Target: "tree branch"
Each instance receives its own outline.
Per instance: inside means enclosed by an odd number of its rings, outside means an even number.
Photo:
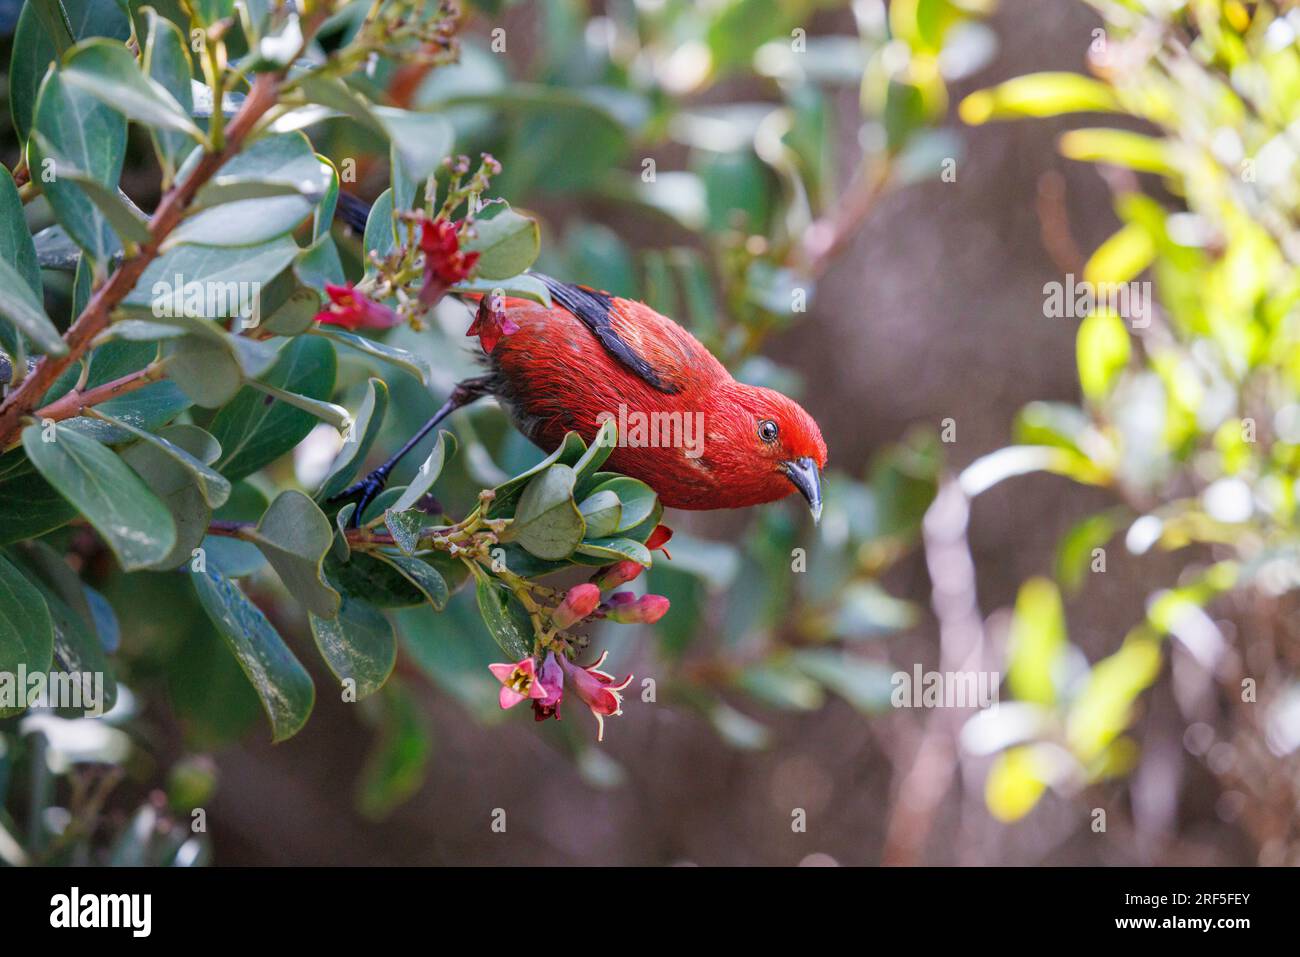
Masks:
[[[95,293],[64,336],[69,351],[61,356],[44,356],[30,375],[0,406],[0,447],[10,446],[20,430],[24,417],[31,414],[51,386],[69,365],[80,358],[109,323],[112,312],[135,287],[147,267],[158,256],[161,243],[178,225],[197,192],[241,147],[244,140],[258,121],[277,101],[280,78],[273,74],[258,74],[254,80],[250,92],[227,128],[224,149],[205,154],[186,178],[164,195],[149,222],[150,241],[142,246],[136,255],[123,261],[104,284]]]
[[[163,366],[158,363],[151,363],[146,367],[85,391],[74,389],[50,404],[35,411],[33,415],[38,419],[59,421],[81,415],[86,409],[120,396],[128,394],[163,378]]]

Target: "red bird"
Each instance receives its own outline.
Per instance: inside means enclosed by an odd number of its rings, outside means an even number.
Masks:
[[[397,461],[454,410],[485,395],[495,395],[522,433],[549,452],[572,430],[590,443],[607,417],[620,426],[619,444],[608,460],[610,469],[643,480],[657,492],[665,506],[687,509],[739,508],[777,500],[797,490],[806,498],[816,520],[822,509],[820,474],[828,456],[818,424],[800,405],[774,390],[738,383],[713,355],[685,329],[643,304],[535,274],[548,287],[554,304],[549,308],[524,299],[504,299],[505,320],[516,328],[493,344],[486,357],[487,374],[459,383],[445,404],[390,460],[335,498],[358,500],[354,520],[382,489]]]

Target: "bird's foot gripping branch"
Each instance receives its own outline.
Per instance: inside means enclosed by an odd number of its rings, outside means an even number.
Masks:
[[[398,638],[391,617],[399,609],[446,610],[455,592],[472,581],[479,616],[507,660],[491,669],[502,682],[501,705],[531,699],[540,717],[558,716],[562,695],[575,696],[599,718],[618,713],[620,683],[601,671],[576,629],[591,620],[651,622],[667,611],[666,599],[610,591],[634,579],[667,537],[656,492],[637,480],[600,469],[617,439],[611,423],[586,443],[573,432],[543,462],[474,497],[467,476],[499,473],[475,441],[476,460],[441,497],[474,503],[458,521],[430,496],[455,445],[443,432],[414,479],[356,501],[338,502],[377,445],[389,406],[389,384],[368,371],[392,369],[409,396],[426,396],[436,378],[429,358],[355,333],[357,329],[425,323],[446,293],[482,297],[473,332],[486,344],[513,330],[493,308],[502,293],[550,304],[546,287],[526,272],[539,252],[537,224],[486,193],[500,164],[453,159],[454,129],[440,112],[408,112],[370,101],[364,71],[373,54],[398,55],[436,66],[456,58],[455,9],[404,1],[263,6],[212,0],[167,17],[146,7],[130,17],[114,0],[84,0],[93,35],[73,36],[67,20],[26,5],[19,31],[33,54],[15,63],[14,112],[26,159],[0,180],[0,620],[0,675],[93,672],[105,677],[106,707],[116,694],[110,657],[120,631],[112,606],[92,584],[150,593],[201,639],[177,680],[184,684],[222,640],[251,685],[280,741],[299,731],[314,705],[316,684],[280,632],[301,605],[320,654],[350,701],[378,692],[398,665]],[[391,185],[370,210],[359,255],[330,229],[340,200],[339,167],[306,136],[328,117],[390,142]],[[149,214],[118,188],[130,124],[150,134],[160,170],[160,197]],[[334,462],[311,479],[284,467],[285,456],[323,423],[341,433]],[[51,314],[42,269],[71,273],[70,321]],[[561,592],[537,581],[552,572],[590,566],[593,580]],[[24,204],[43,196],[54,223],[33,237],[25,227]],[[479,627],[460,618],[444,632],[414,642],[470,643]],[[107,574],[109,554],[126,577]],[[0,719],[23,711],[0,703]],[[474,665],[484,681],[491,656]]]

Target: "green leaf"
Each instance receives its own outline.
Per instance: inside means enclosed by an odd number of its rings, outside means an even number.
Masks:
[[[276,497],[249,537],[260,549],[277,572],[289,594],[302,603],[315,615],[329,620],[339,613],[340,595],[326,580],[323,568],[324,560],[332,545],[334,534],[329,520],[310,498],[295,490],[286,490]]]
[[[518,500],[523,490],[532,479],[555,463],[559,463],[571,466],[578,462],[586,450],[586,446],[580,435],[575,432],[568,432],[559,447],[541,461],[522,473],[496,487],[492,504],[489,509],[488,517],[497,517],[508,516]]]
[[[225,165],[217,176],[200,190],[196,197],[198,212],[190,216],[164,242],[164,250],[186,243],[214,246],[245,246],[257,244],[288,233],[310,216],[331,185],[334,170],[317,156],[304,134],[295,132],[264,137],[254,142]],[[292,188],[286,193],[266,189],[266,183]]]
[[[348,598],[343,600],[336,617],[327,620],[309,613],[312,633],[318,649],[332,672],[342,682],[354,682],[357,701],[380,690],[393,671],[396,661],[396,638],[390,622],[380,611],[360,600]]]
[[[0,555],[0,675],[15,676],[21,666],[32,672],[48,672],[52,662],[54,633],[50,614],[41,594],[16,567]],[[24,709],[7,709],[0,707],[0,718],[15,714]],[[13,690],[25,693],[25,689],[15,688]]]
[[[326,478],[316,493],[315,498],[319,501],[327,500],[347,487],[372,446],[382,426],[388,402],[388,390],[386,384],[379,379],[371,378],[368,383],[367,393],[352,423],[347,431],[344,444],[337,455]]]
[[[22,442],[29,459],[44,478],[78,509],[105,539],[125,571],[132,571],[151,566],[169,554],[176,541],[176,530],[169,511],[122,460],[107,448],[61,424],[55,424],[51,442],[43,439],[44,426],[30,425],[22,432]]]
[[[1081,321],[1077,336],[1077,360],[1080,384],[1085,396],[1093,402],[1100,402],[1108,396],[1117,378],[1128,364],[1131,348],[1127,327],[1118,314],[1108,309],[1101,309],[1090,314]]]
[[[1084,267],[1083,279],[1097,287],[1107,284],[1127,283],[1149,266],[1155,258],[1156,246],[1151,234],[1145,226],[1139,223],[1128,223],[1102,243],[1092,254]]]
[[[56,51],[61,57],[75,42],[71,24],[60,0],[33,0],[32,4],[46,34],[53,43]]]
[[[30,129],[39,87],[49,65],[71,45],[64,33],[58,36],[58,45],[53,40],[42,15],[53,12],[53,0],[43,0],[45,11],[36,3],[23,4],[13,39],[8,94],[14,121],[14,128],[22,139],[26,138]],[[75,40],[104,35],[124,43],[131,36],[131,25],[123,6],[111,0],[62,0],[61,6],[67,17]]]
[[[308,75],[299,82],[299,89],[308,102],[327,107],[341,115],[349,117],[366,127],[371,132],[385,134],[384,128],[376,116],[369,102],[361,96],[353,92],[343,80],[338,78]]]
[[[575,548],[577,553],[597,560],[594,564],[605,564],[628,559],[635,561],[645,567],[650,567],[652,560],[651,554],[642,543],[627,538],[610,537],[585,540]]]
[[[283,741],[297,733],[305,723],[314,705],[315,689],[308,673],[288,648],[264,614],[244,596],[238,587],[213,570],[202,573],[191,573],[190,577],[203,608],[226,642],[257,694],[271,724],[274,742]]]
[[[126,140],[126,123],[122,116],[82,90],[63,83],[58,72],[51,69],[42,84],[36,107],[34,127],[68,164],[93,177],[106,189],[116,190],[122,167]],[[107,219],[75,181],[58,176],[57,166],[49,168],[49,177],[39,145],[29,141],[29,166],[40,179],[43,192],[59,222],[75,242],[97,263],[106,264],[122,249]]]
[[[119,421],[122,427],[141,437],[141,441],[123,450],[121,456],[142,478],[170,511],[177,530],[176,541],[170,553],[156,564],[158,569],[176,569],[190,560],[193,550],[203,544],[213,511],[229,499],[231,486],[228,480],[209,467],[220,455],[220,446],[209,434],[196,426],[185,424],[174,425],[157,435],[134,429]]]
[[[65,524],[77,516],[76,509],[35,471],[21,449],[17,449],[0,456],[0,512],[5,518],[0,524],[0,544],[24,540],[42,535]]]
[[[978,125],[989,121],[1023,117],[1042,117],[1077,112],[1121,112],[1122,108],[1111,88],[1103,82],[1075,73],[1045,72],[1016,77],[990,89],[981,90],[967,96],[960,104],[959,115],[967,124]]]
[[[406,555],[411,556],[417,550],[420,537],[427,522],[427,516],[417,510],[398,512],[388,509],[385,513],[385,524],[397,547]]]
[[[1092,761],[1128,726],[1137,697],[1154,682],[1161,670],[1162,660],[1159,641],[1149,636],[1150,629],[1139,627],[1130,633],[1117,651],[1096,663],[1081,690],[1071,703],[1066,721],[1066,741],[1084,763]]]
[[[219,332],[216,338],[192,335],[165,343],[164,354],[168,367],[168,374],[195,404],[207,408],[219,408],[232,400],[248,377],[241,361],[247,357],[253,370],[262,371],[274,360],[274,351],[266,348],[267,343]]]
[[[1126,509],[1119,508],[1089,516],[1074,524],[1058,541],[1054,568],[1056,577],[1067,594],[1075,594],[1081,589],[1094,559],[1093,550],[1102,546],[1125,524],[1128,514]]]
[[[193,111],[192,66],[184,34],[176,24],[148,8],[148,29],[143,61],[143,71],[154,81],[168,91],[187,116]],[[187,132],[151,128],[150,131],[166,182],[171,182],[178,167],[193,146]]]
[[[449,121],[441,115],[377,106],[370,109],[390,139],[401,160],[403,172],[416,183],[422,182],[437,171],[443,159],[450,155],[454,139],[454,131]]]
[[[39,265],[32,237],[28,229],[22,202],[9,171],[0,165],[0,262],[12,268],[32,295],[28,305],[35,306],[43,319],[43,287]],[[8,315],[4,302],[10,297],[20,296],[23,290],[14,284],[11,276],[7,273],[0,279],[0,315]],[[0,347],[12,354],[16,351],[16,334],[0,324]],[[52,328],[45,331],[47,335],[56,333]]]
[[[573,465],[578,487],[596,474],[612,453],[618,442],[617,425],[613,418],[607,418],[601,425],[583,456]]]
[[[39,130],[33,130],[32,139],[53,175],[76,183],[112,227],[123,243],[147,244],[151,240],[146,218],[113,186],[106,186],[94,175],[78,168],[64,157],[44,136]]]
[[[183,133],[201,145],[206,139],[189,115],[189,111],[161,84],[142,73],[134,57],[121,43],[105,38],[96,38],[81,42],[64,60],[63,80],[66,84],[98,99],[107,106],[148,127]]]
[[[262,382],[252,381],[250,385],[267,396],[303,410],[318,420],[332,425],[341,432],[351,428],[352,420],[350,413],[339,405],[286,391]]]
[[[164,434],[156,434],[137,428],[122,420],[104,415],[108,421],[141,440],[141,444],[152,448],[158,455],[187,476],[186,482],[194,484],[205,502],[212,508],[218,508],[228,499],[231,489],[230,481],[208,466],[220,456],[220,446],[210,435],[198,427],[190,425],[175,425],[169,434],[185,437],[185,446],[175,443]],[[199,451],[190,452],[191,447]]]
[[[294,261],[301,251],[291,237],[282,236],[268,242],[250,246],[228,247],[196,245],[179,246],[161,255],[150,264],[133,290],[122,302],[122,311],[133,317],[149,320],[180,315],[197,315],[209,320],[221,318],[245,318],[251,304],[256,302],[256,290],[268,284]]]
[[[1055,704],[1057,696],[1057,682],[1062,676],[1058,673],[1061,659],[1067,644],[1063,606],[1056,585],[1046,578],[1030,578],[1019,589],[1007,647],[1007,685],[1017,699],[1047,705]]]
[[[573,499],[573,490],[576,478],[573,468],[556,463],[532,480],[521,495],[513,520],[506,533],[508,540],[514,541],[538,558],[556,560],[568,557],[581,542],[585,533],[585,524],[582,515]]]
[[[617,494],[609,489],[591,495],[578,506],[584,520],[587,538],[595,539],[609,537],[617,530],[622,512],[622,508]]]
[[[616,531],[626,532],[640,525],[653,515],[657,504],[657,495],[649,486],[639,480],[624,476],[620,476],[601,483],[591,490],[591,495],[608,491],[617,494],[621,504],[621,515]]]
[[[531,656],[534,642],[533,629],[526,610],[510,590],[492,579],[475,566],[474,571],[476,578],[476,598],[482,619],[488,630],[511,663]]]
[[[327,577],[345,597],[354,597],[380,608],[398,608],[415,606],[427,603],[427,596],[412,584],[394,565],[362,552],[353,553],[348,561],[342,563],[332,551],[326,562]]]
[[[318,326],[310,330],[311,334],[326,338],[336,343],[345,345],[375,359],[398,367],[418,378],[423,385],[429,385],[432,373],[428,361],[423,357],[369,338],[341,330],[334,327]]]
[[[441,429],[429,455],[421,465],[414,478],[394,504],[389,509],[393,512],[402,512],[412,508],[426,495],[439,478],[447,458],[456,452],[456,441],[454,435]]]
[[[12,322],[17,329],[29,337],[45,352],[52,355],[64,355],[67,349],[57,329],[46,315],[26,280],[9,261],[0,257],[0,316]]]
[[[210,26],[235,15],[235,0],[195,0],[189,5],[196,23],[201,26]]]
[[[505,279],[526,271],[536,259],[540,251],[540,234],[536,220],[522,215],[505,205],[502,210],[490,218],[475,218],[473,228],[473,235],[465,245],[465,250],[478,252],[480,256],[475,271],[478,277],[486,279]]]
[[[337,169],[327,157],[317,154],[317,159],[329,170],[329,181],[324,195],[318,203],[313,217],[312,234],[312,243],[318,246],[328,245],[332,249],[332,241],[328,240],[336,212],[340,187],[340,179]]]
[[[49,613],[53,629],[53,653],[52,668],[81,681],[81,704],[76,710],[101,714],[112,708],[116,701],[117,686],[104,649],[94,631],[92,615],[83,585],[78,577],[59,555],[46,548],[28,551],[28,557],[35,560],[36,567],[19,568],[27,577],[30,584],[38,590]],[[102,676],[102,689],[96,689],[95,675]]]
[[[222,446],[223,454],[216,467],[232,481],[248,475],[278,458],[299,443],[316,424],[316,419],[308,413],[274,399],[246,385],[234,399],[219,411],[208,429]],[[274,365],[262,381],[290,392],[326,400],[333,391],[337,365],[335,349],[327,340],[304,336],[294,339],[282,352]]]
[[[382,260],[398,246],[393,215],[394,208],[392,191],[389,189],[380,194],[371,207],[364,232],[363,243],[367,272],[372,271],[371,259],[374,255]]]
[[[552,304],[549,291],[543,282],[532,275],[526,273],[502,279],[474,279],[464,281],[451,287],[451,292],[458,294],[485,294],[499,290],[506,296],[532,300],[549,308]]]
[[[426,598],[436,611],[442,611],[450,597],[450,591],[446,582],[438,571],[425,562],[416,558],[384,552],[375,552],[375,557],[391,565]]]

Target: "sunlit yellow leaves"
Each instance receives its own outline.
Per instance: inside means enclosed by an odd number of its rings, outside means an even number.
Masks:
[[[985,802],[991,814],[997,819],[1005,823],[1017,821],[1029,813],[1038,802],[1046,788],[1045,769],[1037,751],[1033,746],[1019,746],[1005,751],[996,758],[985,782]]]
[[[1079,74],[1059,72],[1045,72],[1013,78],[997,86],[970,94],[959,105],[959,115],[964,122],[975,126],[990,121],[1026,117],[1041,117],[1080,112],[1120,112],[1121,107],[1112,88],[1104,83]]]
[[[1170,175],[1174,173],[1170,155],[1170,145],[1163,139],[1123,130],[1104,128],[1088,128],[1069,131],[1062,136],[1059,143],[1061,154],[1076,161],[1106,163],[1125,167],[1139,171]]]
[[[1083,320],[1078,330],[1076,346],[1078,369],[1081,387],[1085,396],[1093,402],[1100,402],[1109,394],[1118,376],[1129,361],[1131,350],[1129,334],[1124,322],[1117,313],[1107,308],[1093,312]]]
[[[1018,593],[1008,644],[1008,686],[1018,700],[1052,705],[1056,698],[1055,673],[1066,642],[1066,626],[1060,594],[1055,584],[1047,578],[1036,577],[1024,582]]]
[[[1129,723],[1132,709],[1137,698],[1155,679],[1161,667],[1160,643],[1144,625],[1131,632],[1119,650],[1095,665],[1081,694],[1070,710],[1067,722],[1067,739],[1071,748],[1082,761],[1088,762],[1101,755],[1104,750]]]

